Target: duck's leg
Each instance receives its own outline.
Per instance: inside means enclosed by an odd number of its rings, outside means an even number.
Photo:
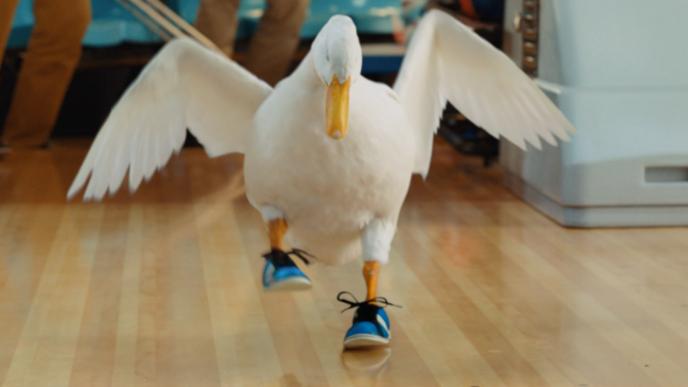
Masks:
[[[362,248],[364,264],[363,267],[363,275],[366,286],[366,300],[372,300],[377,297],[378,279],[382,266],[388,261],[391,244],[393,238],[396,230],[396,220],[378,219],[374,219],[366,225],[363,231],[362,240]]]
[[[363,231],[362,242],[364,262],[363,267],[363,275],[366,286],[366,300],[355,305],[357,306],[352,325],[345,335],[344,346],[348,349],[352,348],[371,347],[389,344],[390,336],[390,322],[381,302],[378,298],[378,280],[383,264],[387,262],[392,239],[394,235],[396,222],[377,219],[369,223]]]
[[[366,300],[374,300],[377,296],[377,291],[378,277],[382,266],[380,261],[366,261],[363,266],[363,274],[366,286]]]
[[[286,252],[284,245],[284,237],[288,229],[288,225],[286,220],[281,211],[276,210],[272,207],[268,207],[260,210],[264,218],[267,223],[270,246],[270,251],[263,255],[265,262],[262,279],[263,285],[266,290],[301,290],[311,288],[311,281],[294,262],[290,256],[291,252]]]
[[[268,221],[268,230],[271,250],[277,249],[278,250],[284,250],[284,245],[283,243],[284,237],[287,231],[287,223],[285,219],[281,218],[279,218]]]

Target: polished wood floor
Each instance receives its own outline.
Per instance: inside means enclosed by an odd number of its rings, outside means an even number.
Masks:
[[[243,386],[271,385],[294,386],[688,386],[688,232],[687,228],[582,230],[563,229],[504,190],[498,168],[484,169],[477,160],[463,158],[439,142],[428,181],[415,180],[401,217],[390,264],[383,268],[380,293],[404,308],[390,308],[394,338],[389,350],[341,353],[342,336],[352,317],[334,298],[341,289],[364,293],[359,263],[338,267],[316,265],[307,269],[315,283],[312,291],[295,294],[262,292],[259,277],[266,240],[260,219],[242,194],[241,157],[231,156],[210,160],[198,149],[186,150],[132,197],[126,191],[102,204],[65,203],[64,195],[86,150],[84,143],[63,142],[46,151],[17,152],[0,159],[0,381],[6,386]]]

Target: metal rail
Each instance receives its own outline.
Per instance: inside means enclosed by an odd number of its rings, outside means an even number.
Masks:
[[[155,34],[166,41],[176,38],[185,37],[191,38],[206,47],[217,52],[222,53],[222,51],[209,39],[166,5],[159,0],[117,0],[121,5]]]

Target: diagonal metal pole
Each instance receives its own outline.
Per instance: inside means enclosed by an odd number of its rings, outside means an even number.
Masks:
[[[155,22],[139,9],[133,5],[127,0],[117,0],[118,3],[130,13],[138,20],[142,23],[152,32],[165,41],[170,40],[175,37],[169,32],[165,30],[157,24]]]
[[[194,27],[183,18],[159,0],[143,0],[148,3],[160,13],[176,24],[180,29],[206,47],[219,52],[221,51],[213,42]]]
[[[202,45],[221,54],[223,52],[204,35],[163,3],[158,0],[118,0],[118,2],[134,16],[148,27],[154,33],[166,41],[168,41],[173,38],[188,37],[193,39]]]

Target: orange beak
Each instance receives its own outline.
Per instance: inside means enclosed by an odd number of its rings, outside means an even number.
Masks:
[[[346,82],[340,83],[336,76],[334,76],[327,90],[326,111],[326,127],[327,133],[331,138],[339,140],[343,139],[346,135],[348,130],[349,108],[349,93],[351,78],[347,78]]]

